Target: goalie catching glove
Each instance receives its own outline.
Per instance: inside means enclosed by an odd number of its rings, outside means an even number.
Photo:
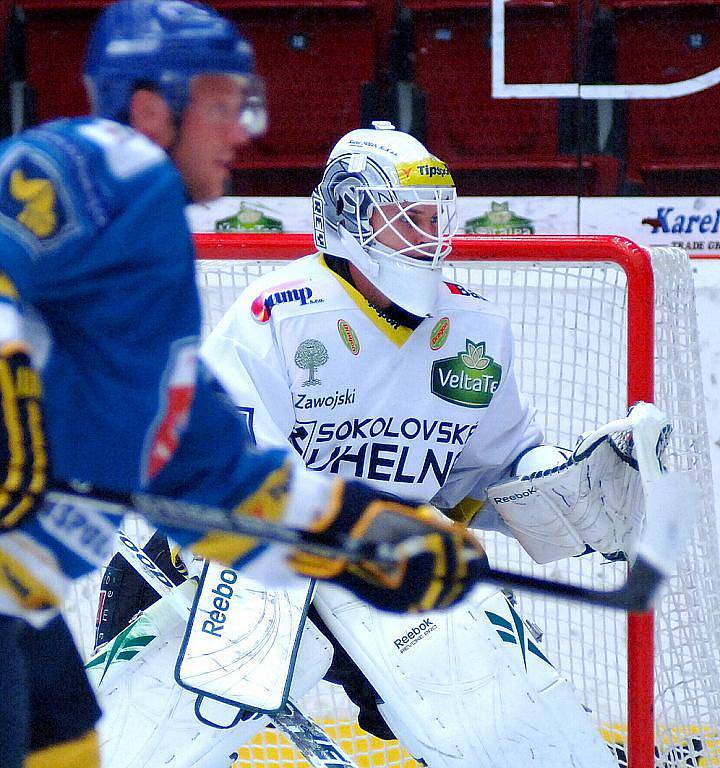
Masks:
[[[598,429],[584,434],[572,453],[547,445],[532,449],[522,456],[516,467],[516,478],[487,488],[488,499],[511,529],[520,543],[536,562],[544,563],[584,553],[588,547],[605,554],[622,553],[632,562],[645,522],[645,499],[636,454],[640,443],[649,455],[655,456],[660,469],[671,426],[665,414],[652,404],[639,402],[630,409],[626,418],[613,421]]]
[[[27,348],[21,341],[21,318],[16,291],[7,276],[0,272],[0,405],[2,412],[0,423],[0,529],[10,528],[35,508],[45,489],[47,477],[47,455],[41,408],[42,389],[38,374],[33,368]]]
[[[398,560],[388,566],[368,561],[353,564],[346,559],[324,557],[296,551],[290,558],[291,567],[299,574],[317,579],[327,580],[344,587],[379,609],[400,613],[415,613],[450,607],[461,599],[474,584],[478,574],[486,569],[487,560],[484,551],[475,536],[464,527],[449,522],[427,505],[415,506],[370,490],[358,483],[348,482],[340,487],[339,498],[310,529],[329,545],[338,545],[348,540],[368,545],[395,544]]]

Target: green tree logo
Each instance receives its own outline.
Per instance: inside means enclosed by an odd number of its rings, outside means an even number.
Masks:
[[[315,339],[307,339],[300,344],[296,351],[294,360],[296,365],[301,369],[309,371],[309,376],[307,381],[303,382],[302,386],[312,386],[321,384],[321,380],[316,377],[317,368],[327,363],[329,358],[326,347],[319,341]]]

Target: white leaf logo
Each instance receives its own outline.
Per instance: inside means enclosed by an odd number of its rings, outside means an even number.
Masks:
[[[485,343],[481,342],[476,345],[468,340],[466,343],[466,352],[460,354],[461,360],[467,368],[474,370],[483,370],[490,365],[491,359],[485,356]]]

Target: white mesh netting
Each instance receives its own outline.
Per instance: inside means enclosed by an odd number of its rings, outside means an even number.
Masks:
[[[669,581],[655,615],[655,738],[657,767],[720,765],[720,584],[717,574],[718,552],[698,348],[692,274],[686,255],[675,249],[653,249],[652,260],[655,279],[655,401],[670,417],[674,426],[668,462],[672,468],[692,471],[703,490],[704,508],[678,573]],[[481,294],[509,310],[516,339],[516,369],[521,389],[534,404],[548,441],[570,447],[579,433],[622,415],[627,407],[627,364],[629,347],[643,343],[643,339],[628,339],[628,282],[624,271],[613,263],[483,262],[482,240],[478,239],[477,261],[448,264],[447,279],[477,286]],[[543,630],[542,649],[572,682],[609,743],[614,744],[620,765],[626,764],[629,657],[651,653],[642,634],[632,636],[635,647],[628,653],[625,614],[527,595],[520,596],[521,612]],[[364,734],[354,723],[356,710],[338,687],[323,683],[302,703],[355,758],[360,766],[411,766],[415,763],[396,744],[385,744]],[[595,554],[543,567],[534,565],[515,544],[498,535],[487,542],[493,562],[506,567],[609,589],[625,580],[625,565],[605,563]],[[285,262],[236,259],[199,261],[199,278],[207,328],[215,324],[249,280]],[[307,764],[272,731],[239,750],[236,766],[298,766]],[[79,584],[67,615],[85,653],[92,646],[98,578]],[[537,237],[537,248],[543,249],[543,238]]]

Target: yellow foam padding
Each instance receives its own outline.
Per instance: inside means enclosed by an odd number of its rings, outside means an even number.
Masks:
[[[50,746],[34,752],[25,759],[24,768],[100,768],[100,753],[97,732],[93,729],[77,739]]]
[[[326,732],[355,762],[359,768],[385,768],[391,765],[395,768],[418,768],[418,764],[410,756],[396,741],[384,741],[373,736],[364,731],[355,723],[316,719],[318,723]],[[238,758],[231,764],[231,768],[305,768],[308,764],[290,743],[285,736],[275,730],[267,730],[256,736],[253,740],[238,748]]]
[[[480,510],[483,506],[484,502],[468,497],[461,501],[452,508],[448,510],[444,510],[444,514],[451,519],[458,523],[465,525],[469,524],[472,519]]]
[[[287,463],[269,474],[258,490],[245,499],[233,510],[233,514],[238,517],[248,516],[275,522],[281,521],[287,505],[291,466]],[[225,532],[205,534],[198,542],[190,545],[190,549],[198,556],[225,564],[232,565],[261,543],[257,538]]]
[[[390,765],[399,768],[417,768],[417,764],[397,741],[383,741],[363,731],[356,723],[344,722],[315,718],[330,737],[362,768],[385,768]],[[305,768],[308,764],[284,736],[275,730],[266,730],[244,745],[237,748],[238,757],[229,768]],[[665,729],[659,740],[659,750],[665,754],[673,744],[680,745],[687,743],[692,737],[699,738],[703,743],[703,752],[698,761],[699,768],[713,768],[720,765],[720,734],[708,726],[685,726]],[[627,727],[606,725],[601,728],[601,734],[608,744],[627,744]],[[685,762],[681,761],[676,764],[685,768]]]
[[[681,752],[661,763],[671,768],[675,766],[684,768],[688,765],[696,765],[700,768],[712,768],[720,766],[720,733],[714,727],[699,725],[663,726],[656,724],[655,735],[655,744],[661,760],[672,750]],[[601,726],[600,731],[603,738],[609,745],[621,746],[624,751],[627,747],[627,726],[623,724]],[[693,738],[700,740],[702,745],[700,754],[696,754],[690,743]],[[682,752],[682,748],[687,745],[689,751],[685,756]],[[690,754],[696,762],[690,762]]]

